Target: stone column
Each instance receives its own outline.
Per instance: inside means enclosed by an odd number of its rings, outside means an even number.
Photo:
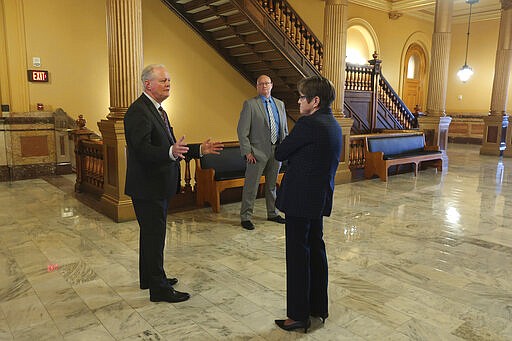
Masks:
[[[130,198],[124,194],[126,171],[126,145],[123,118],[128,106],[141,94],[141,87],[140,74],[142,70],[143,60],[142,25],[142,5],[141,0],[107,0],[107,26],[109,57],[110,106],[107,120],[103,120],[97,123],[103,137],[104,169],[104,193],[101,199],[101,203],[105,214],[118,222],[134,219],[135,216]]]
[[[480,154],[491,155],[500,155],[502,149],[506,146],[503,156],[512,157],[512,134],[508,125],[508,114],[506,111],[510,76],[512,68],[512,0],[501,0],[502,6],[499,35],[495,61],[494,78],[491,99],[490,116],[484,118],[484,134]]]
[[[332,81],[336,90],[336,98],[332,106],[334,116],[342,128],[343,138],[342,154],[336,177],[336,183],[348,182],[351,178],[351,172],[349,168],[349,149],[350,131],[353,123],[353,119],[345,117],[343,112],[344,98],[346,55],[347,19],[348,0],[326,0],[324,15],[324,47],[323,76]]]
[[[427,116],[419,117],[419,128],[424,131],[427,145],[439,145],[440,149],[445,151],[447,147],[448,137],[448,129],[451,121],[451,117],[447,117],[445,112],[447,87],[448,81],[449,55],[451,40],[451,25],[453,9],[453,0],[436,0],[434,31],[432,42],[432,52],[429,78],[427,102]]]
[[[0,100],[2,105],[9,105],[9,112],[26,112],[30,111],[29,98],[29,92],[27,76],[27,53],[25,37],[25,28],[23,6],[23,1],[15,0],[3,0],[3,9],[0,2],[0,16],[2,24],[0,28]]]

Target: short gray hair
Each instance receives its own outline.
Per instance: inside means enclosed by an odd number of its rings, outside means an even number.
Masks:
[[[165,65],[161,64],[150,64],[144,68],[141,74],[141,80],[143,84],[146,80],[151,80],[153,77],[153,73],[154,69],[159,68],[165,68]]]

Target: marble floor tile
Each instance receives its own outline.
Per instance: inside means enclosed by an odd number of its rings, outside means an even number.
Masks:
[[[314,318],[309,333],[283,331],[275,326],[274,319],[286,317],[286,288],[284,226],[267,221],[264,199],[257,199],[254,217],[255,231],[246,231],[240,227],[239,216],[240,203],[223,204],[218,215],[208,207],[169,215],[165,253],[165,265],[168,275],[180,279],[175,289],[192,293],[190,301],[174,304],[149,302],[149,292],[138,288],[138,247],[139,229],[136,221],[116,223],[87,206],[72,192],[74,175],[0,183],[0,207],[17,207],[0,211],[0,340],[255,340],[377,340],[499,340],[512,340],[512,159],[479,155],[480,146],[448,144],[448,166],[441,173],[431,168],[420,171],[417,177],[410,173],[389,176],[388,183],[376,179],[336,185],[332,217],[325,218],[324,233],[329,263],[329,317],[324,324]]]

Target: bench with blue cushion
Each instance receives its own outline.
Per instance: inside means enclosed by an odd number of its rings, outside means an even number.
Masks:
[[[218,213],[220,210],[220,194],[226,189],[240,187],[244,186],[246,164],[246,160],[241,154],[240,147],[238,142],[224,142],[224,148],[219,155],[211,154],[206,155],[199,159],[195,159],[196,168],[195,172],[196,184],[196,202],[197,206],[202,207],[206,203],[210,204],[214,212]],[[277,180],[277,184],[280,184],[283,176],[284,167],[282,167]],[[266,183],[263,175],[260,179],[260,184]]]
[[[382,181],[387,181],[389,167],[394,165],[397,166],[396,173],[400,165],[405,164],[414,164],[414,174],[416,175],[421,162],[426,161],[434,161],[433,164],[438,170],[442,170],[442,153],[437,146],[425,146],[425,141],[424,134],[420,133],[416,134],[402,134],[394,135],[382,134],[370,135],[365,138],[365,176],[368,180],[377,174]]]

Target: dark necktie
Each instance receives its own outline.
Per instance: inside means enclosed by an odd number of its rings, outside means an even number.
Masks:
[[[171,130],[167,115],[164,109],[160,106],[158,109],[158,110],[160,114],[169,137],[170,137],[172,142],[174,143],[175,141],[175,139]]]
[[[270,133],[271,139],[271,143],[274,144],[277,142],[277,137],[278,139],[277,133],[277,129],[275,119],[272,108],[270,100],[265,100],[269,117]]]

